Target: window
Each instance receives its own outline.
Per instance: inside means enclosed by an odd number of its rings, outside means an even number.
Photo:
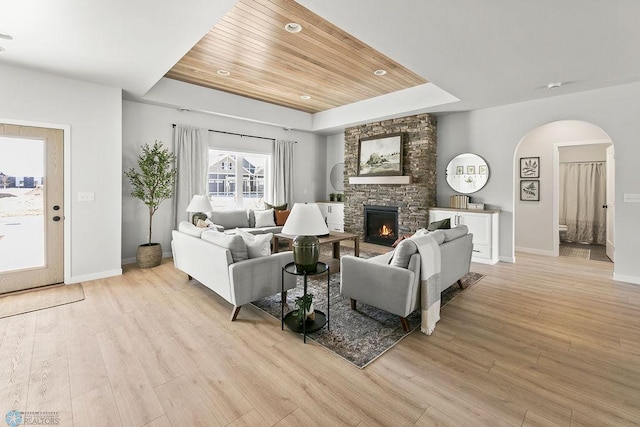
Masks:
[[[267,172],[270,161],[270,155],[226,151],[209,149],[208,190],[211,202],[214,207],[229,207],[256,208],[261,205],[265,197],[265,192],[268,187],[268,176]]]

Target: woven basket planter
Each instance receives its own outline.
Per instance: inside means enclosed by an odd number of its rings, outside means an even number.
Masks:
[[[136,258],[137,264],[139,268],[149,268],[157,266],[161,264],[162,258],[162,249],[161,244],[157,243],[153,243],[149,244],[144,244],[139,246],[137,251]]]

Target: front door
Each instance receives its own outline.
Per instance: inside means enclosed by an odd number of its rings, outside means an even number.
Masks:
[[[4,124],[0,123],[0,293],[5,293],[62,282],[64,277],[63,156],[63,130]]]

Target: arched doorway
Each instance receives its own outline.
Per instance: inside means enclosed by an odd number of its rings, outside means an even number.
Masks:
[[[604,130],[594,124],[577,120],[563,120],[545,124],[530,131],[519,143],[514,154],[514,247],[518,251],[554,256],[558,256],[559,248],[560,217],[559,213],[560,195],[560,168],[561,150],[570,149],[575,152],[581,147],[588,147],[591,152],[597,147],[613,146],[613,142]],[[521,175],[521,163],[525,165],[534,166],[534,172],[527,170]],[[613,220],[613,205],[612,203],[609,221]],[[531,193],[523,192],[523,188]],[[531,186],[530,190],[525,188]]]

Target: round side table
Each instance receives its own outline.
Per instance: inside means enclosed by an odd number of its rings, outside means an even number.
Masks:
[[[281,292],[284,293],[284,275],[289,274],[297,276],[303,276],[303,296],[307,296],[307,289],[308,277],[327,273],[327,314],[319,310],[314,310],[315,316],[314,321],[303,321],[301,326],[298,322],[295,315],[298,310],[291,311],[285,315],[284,313],[285,299],[281,303],[281,328],[283,331],[285,324],[293,331],[303,334],[303,342],[306,343],[306,337],[307,333],[314,332],[320,329],[326,325],[328,330],[330,327],[330,269],[326,263],[321,262],[317,262],[316,267],[316,271],[311,273],[298,271],[294,263],[287,263],[282,269],[281,286]]]

